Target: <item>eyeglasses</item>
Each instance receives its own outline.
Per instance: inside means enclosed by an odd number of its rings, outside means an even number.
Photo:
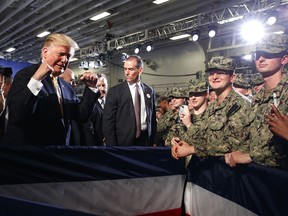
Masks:
[[[207,91],[203,91],[205,92],[189,92],[189,97],[194,97],[192,96],[197,97],[205,96],[206,93],[207,95]]]
[[[285,51],[278,53],[270,53],[262,51],[256,51],[252,53],[252,58],[254,61],[259,60],[259,59],[261,56],[266,59],[281,58],[288,53]]]

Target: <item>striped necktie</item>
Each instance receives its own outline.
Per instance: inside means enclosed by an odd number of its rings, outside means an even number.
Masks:
[[[137,84],[136,83],[135,87],[134,106],[135,115],[136,119],[136,133],[135,137],[138,138],[140,136],[141,132],[141,118],[140,120],[141,112],[140,108],[141,106],[141,101],[139,91],[139,85]]]
[[[57,82],[58,77],[53,77],[52,75],[52,81],[57,95],[58,101],[60,108],[62,116],[63,116],[63,101],[61,95],[61,90],[59,85],[58,84],[58,80]]]

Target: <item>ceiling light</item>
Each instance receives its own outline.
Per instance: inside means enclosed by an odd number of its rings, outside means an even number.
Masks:
[[[153,46],[152,42],[150,42],[146,44],[146,51],[149,52],[152,50],[153,50]]]
[[[191,35],[192,35],[192,39],[193,41],[197,41],[200,37],[201,32],[199,31],[201,30],[196,30],[194,31],[193,31]]]
[[[271,12],[267,18],[266,24],[267,23],[269,25],[273,25],[277,22],[277,18],[278,16],[275,12],[272,12],[272,14]]]
[[[153,3],[159,5],[163,3],[170,1],[168,0],[156,0],[154,1],[153,2]]]
[[[99,14],[90,18],[90,20],[97,21],[95,20],[99,20],[112,14],[109,12],[103,12]]]
[[[36,37],[41,38],[46,36],[50,34],[52,32],[48,31],[45,31],[37,35],[36,36]]]
[[[241,28],[241,34],[244,39],[245,40],[250,43],[254,43],[258,40],[260,40],[263,36],[264,32],[264,28],[261,22],[255,19],[253,19],[245,22]],[[255,32],[258,34],[253,34],[250,32]]]
[[[251,54],[247,54],[247,55],[242,56],[242,60],[243,59],[247,61],[251,61],[252,59],[252,55]]]
[[[134,53],[137,54],[140,52],[141,45],[140,47],[140,45],[136,45],[134,48]]]
[[[74,57],[70,59],[69,58],[69,62],[77,61],[79,59],[75,57]]]
[[[124,61],[130,56],[126,53],[122,53],[121,56],[121,60]]]
[[[286,33],[282,30],[277,31],[273,32],[275,34],[282,34]]]
[[[217,34],[218,28],[215,26],[211,26],[210,28],[209,26],[208,34],[210,38],[216,37],[214,36]]]
[[[220,21],[216,22],[219,24],[224,24],[233,22],[238,20],[243,19],[243,16],[234,16],[236,17],[227,18],[229,19],[224,19]]]
[[[192,35],[189,34],[181,34],[183,35],[178,35],[170,38],[170,40],[177,40],[189,37]]]
[[[12,52],[16,50],[16,48],[12,47],[10,48],[9,48],[5,51],[8,52]]]

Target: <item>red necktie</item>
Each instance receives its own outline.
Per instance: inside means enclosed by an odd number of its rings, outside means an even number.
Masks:
[[[141,113],[140,109],[141,99],[140,101],[139,87],[137,83],[135,86],[135,96],[134,100],[135,100],[134,108],[136,120],[136,133],[135,137],[138,138],[140,136],[141,132],[141,118],[140,120]]]

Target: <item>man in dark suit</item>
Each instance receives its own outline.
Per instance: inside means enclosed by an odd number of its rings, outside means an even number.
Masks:
[[[2,143],[9,144],[55,145],[61,145],[80,144],[80,140],[75,140],[75,133],[79,133],[79,129],[83,120],[80,115],[81,109],[91,110],[93,105],[97,99],[92,87],[96,87],[97,78],[94,74],[87,72],[81,77],[82,81],[92,89],[86,87],[81,104],[72,86],[62,79],[57,77],[63,73],[68,64],[69,58],[73,57],[74,53],[79,47],[71,38],[63,34],[54,33],[48,36],[43,45],[41,52],[42,61],[40,64],[31,66],[23,69],[17,73],[15,77],[7,98],[8,120],[6,131],[3,138]],[[74,125],[80,126],[77,129]]]
[[[85,138],[86,145],[93,145],[100,146],[105,145],[103,130],[102,126],[103,118],[103,113],[106,97],[108,85],[107,80],[105,74],[97,74],[98,78],[96,86],[98,90],[98,93],[99,97],[97,101],[95,103],[91,114],[87,122],[84,123],[83,127]]]
[[[156,127],[155,100],[155,91],[147,85],[141,82],[140,77],[143,71],[143,63],[142,58],[136,55],[132,55],[127,58],[124,63],[124,70],[126,81],[111,88],[108,92],[107,99],[105,105],[103,117],[103,131],[107,146],[129,146],[133,145],[146,146],[152,146],[153,144]],[[138,103],[134,101],[139,99],[140,115],[140,127],[141,131],[137,130],[137,115],[134,106]],[[135,97],[136,90],[139,98]]]

